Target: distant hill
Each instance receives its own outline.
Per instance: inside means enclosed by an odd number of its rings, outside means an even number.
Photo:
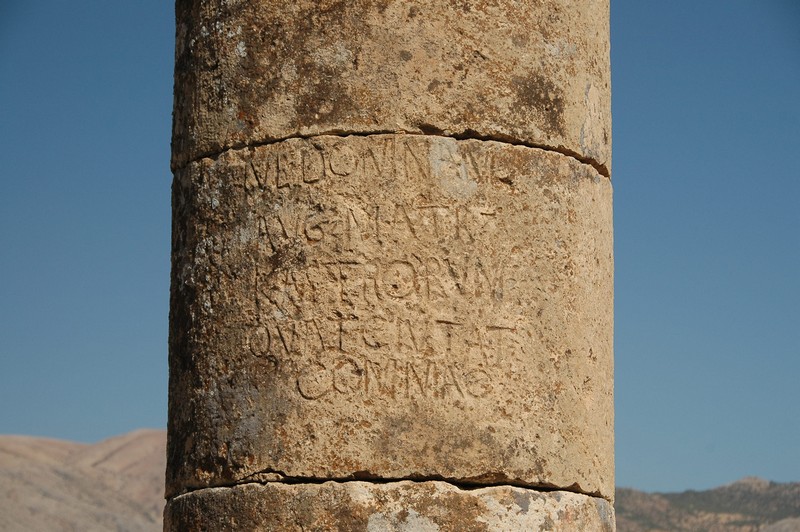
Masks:
[[[161,531],[162,523],[166,436],[164,431],[140,430],[91,445],[25,436],[0,436],[0,531]],[[623,488],[617,489],[616,504],[618,532],[800,532],[800,483],[775,483],[755,478],[747,478],[729,485],[706,491],[688,491],[680,493],[647,493]]]
[[[0,531],[160,531],[162,527],[166,435],[164,431],[140,430],[91,445],[25,436],[0,436]]]
[[[631,489],[617,488],[615,504],[618,532],[693,532],[697,531],[718,532],[800,532],[800,483],[776,483],[761,479],[750,477],[725,486],[705,491],[686,491],[679,493],[645,493]]]

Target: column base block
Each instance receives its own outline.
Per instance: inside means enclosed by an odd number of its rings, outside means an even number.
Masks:
[[[614,506],[605,499],[563,491],[543,491],[507,486],[462,489],[446,482],[436,481],[415,482],[405,481],[378,483],[356,481],[330,482],[290,484],[286,483],[244,484],[231,487],[202,489],[170,499],[165,510],[165,530],[236,530],[289,531],[312,530],[387,531],[463,531],[496,530],[553,531],[615,531]]]

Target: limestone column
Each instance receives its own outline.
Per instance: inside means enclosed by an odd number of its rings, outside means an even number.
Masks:
[[[166,530],[613,530],[613,284],[608,0],[178,0],[173,151],[173,244],[170,320],[170,379]]]

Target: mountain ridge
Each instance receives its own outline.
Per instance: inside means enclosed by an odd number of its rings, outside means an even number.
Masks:
[[[716,488],[701,491],[693,490],[671,493],[647,493],[628,488],[617,488],[615,505],[618,530],[624,532],[691,532],[698,531],[721,532],[800,532],[800,483],[778,483],[755,477],[746,477]]]
[[[26,436],[0,436],[0,530],[8,531],[39,530],[114,530],[145,531],[162,530],[162,521],[166,434],[164,430],[143,429],[92,444]]]

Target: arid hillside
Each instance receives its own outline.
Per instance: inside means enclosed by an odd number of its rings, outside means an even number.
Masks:
[[[691,532],[699,531],[716,532],[800,532],[800,483],[777,483],[751,477],[714,489],[703,491],[686,491],[678,493],[646,493],[630,489],[617,488],[616,495],[617,526],[620,532]]]
[[[0,531],[50,530],[55,531],[106,531],[110,530],[143,531],[162,530],[162,520],[166,436],[164,431],[140,430],[91,445],[23,436],[0,436]]]

